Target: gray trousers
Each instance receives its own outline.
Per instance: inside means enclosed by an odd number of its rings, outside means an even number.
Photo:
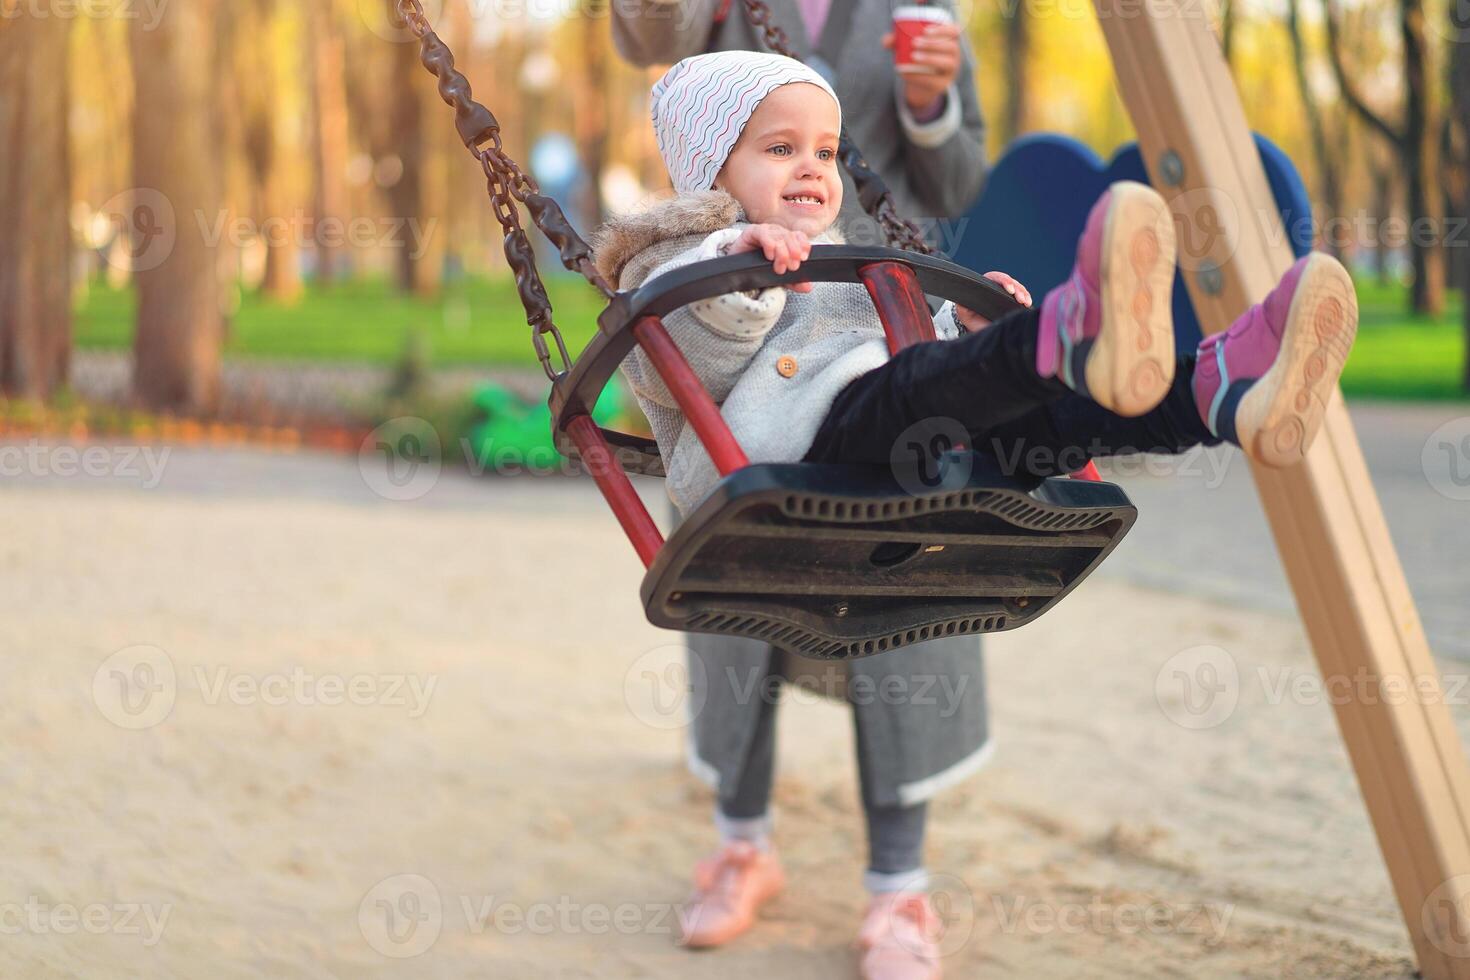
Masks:
[[[775,725],[779,698],[773,695],[797,673],[838,666],[846,678],[837,694],[853,706],[856,752],[864,811],[868,826],[870,871],[880,874],[901,873],[921,868],[928,799],[939,790],[960,781],[984,763],[989,745],[983,666],[978,637],[948,637],[837,666],[806,660],[758,641],[701,634],[686,635],[693,702],[698,707],[691,724],[690,768],[717,789],[719,813],[731,821],[762,817],[768,812],[774,775]],[[673,526],[682,519],[671,505]]]
[[[869,871],[879,874],[895,874],[922,868],[927,809],[927,802],[904,805],[883,806],[874,802],[869,787],[870,777],[863,742],[859,740],[857,749],[864,810],[868,829]],[[727,787],[721,785],[717,804],[723,816],[736,820],[746,820],[765,816],[769,810],[774,775],[776,699],[761,698],[756,725],[737,777]],[[774,656],[769,659],[774,666],[783,658]]]

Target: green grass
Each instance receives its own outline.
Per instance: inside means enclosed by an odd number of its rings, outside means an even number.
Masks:
[[[479,364],[536,366],[530,336],[514,286],[507,280],[469,279],[446,288],[444,297],[433,302],[403,295],[386,281],[368,280],[310,289],[297,305],[283,308],[251,293],[244,296],[226,347],[227,355],[387,363],[399,357],[410,329],[424,329],[435,365]],[[1361,317],[1359,337],[1342,382],[1348,396],[1393,399],[1466,399],[1459,382],[1466,353],[1459,292],[1450,293],[1447,311],[1437,318],[1414,318],[1406,312],[1406,290],[1361,280],[1358,285]],[[94,285],[77,312],[76,345],[92,349],[124,349],[131,343],[134,302],[132,292]],[[574,356],[592,335],[601,304],[597,295],[579,279],[559,275],[548,284],[558,323]]]
[[[507,280],[468,279],[445,288],[443,297],[432,301],[402,294],[387,281],[368,280],[311,288],[295,306],[281,306],[251,292],[243,295],[224,353],[241,357],[389,363],[399,358],[411,330],[424,330],[434,365],[464,364],[537,365],[530,335],[514,284]],[[132,289],[118,290],[94,283],[76,311],[75,344],[83,349],[128,349],[132,341],[135,299]],[[602,305],[596,293],[579,278],[558,277],[547,284],[556,320],[574,357],[593,334]]]
[[[1459,291],[1448,292],[1445,312],[1436,317],[1415,317],[1407,312],[1406,287],[1396,286],[1386,287],[1361,279],[1357,284],[1360,312],[1359,334],[1342,379],[1343,390],[1348,396],[1406,400],[1462,400],[1469,397],[1460,384],[1465,358],[1465,338],[1461,320],[1463,296]]]

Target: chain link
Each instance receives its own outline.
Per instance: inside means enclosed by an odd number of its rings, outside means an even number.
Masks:
[[[504,251],[515,278],[518,292],[532,331],[532,343],[546,376],[554,383],[570,372],[572,361],[564,339],[553,318],[551,303],[536,267],[534,253],[521,222],[518,204],[526,206],[536,227],[559,249],[561,261],[570,270],[579,273],[608,300],[616,294],[595,268],[591,249],[572,227],[557,203],[540,193],[538,185],[503,150],[498,122],[489,109],[474,100],[469,80],[455,68],[453,54],[434,31],[419,0],[395,0],[396,11],[405,28],[420,42],[424,67],[438,78],[441,98],[456,110],[456,120],[461,138],[483,168],[494,215],[504,234]],[[560,364],[553,362],[550,337]]]
[[[420,43],[424,67],[438,78],[441,98],[456,110],[456,123],[462,140],[482,166],[495,218],[504,232],[504,251],[516,282],[538,358],[548,378],[555,383],[571,370],[571,360],[563,337],[552,316],[552,309],[516,204],[525,205],[535,226],[558,248],[563,265],[582,276],[608,300],[616,293],[596,270],[590,248],[571,226],[558,204],[540,193],[538,185],[503,150],[498,122],[489,109],[474,100],[469,80],[455,68],[453,54],[435,32],[419,0],[394,0],[398,18]],[[881,177],[870,168],[844,129],[840,136],[839,157],[853,179],[862,207],[879,223],[890,245],[925,254],[934,254],[918,227],[900,216]],[[774,22],[765,0],[742,0],[747,16],[770,50],[799,61],[784,30]],[[548,335],[554,344],[561,366],[554,365]]]

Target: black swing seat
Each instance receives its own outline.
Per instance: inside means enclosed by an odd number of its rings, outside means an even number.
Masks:
[[[842,659],[879,653],[937,637],[1014,629],[1041,615],[1084,579],[1120,541],[1138,515],[1123,491],[1113,484],[1062,478],[1027,480],[1005,476],[992,456],[952,452],[943,457],[933,489],[917,494],[901,486],[891,471],[877,467],[819,464],[755,464],[731,473],[667,541],[643,579],[641,593],[649,621],[663,628],[756,638],[811,658]]]
[[[1046,612],[1097,567],[1129,529],[1138,514],[1121,489],[1109,483],[1061,478],[1040,480],[1006,474],[992,455],[950,452],[935,460],[934,479],[919,486],[884,467],[803,463],[745,465],[732,471],[658,549],[646,571],[640,592],[649,622],[664,628],[758,639],[811,658],[840,659],[875,654],[937,637],[1007,630],[1021,626]],[[599,331],[567,374],[555,382],[550,401],[559,448],[572,458],[582,455],[565,433],[573,420],[588,416],[605,384],[634,345],[634,324],[644,317],[660,317],[697,299],[802,280],[859,283],[864,268],[878,262],[906,268],[926,294],[953,300],[995,320],[1017,305],[996,283],[943,259],[884,247],[816,246],[798,273],[776,274],[761,254],[751,253],[691,263],[617,295],[599,318]],[[656,444],[645,436],[597,428],[599,442],[625,472],[665,475]]]

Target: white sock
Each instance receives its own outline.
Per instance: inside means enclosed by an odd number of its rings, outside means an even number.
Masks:
[[[772,821],[769,812],[760,816],[751,818],[735,818],[727,816],[716,807],[715,814],[715,825],[723,844],[738,840],[750,842],[763,852],[771,849],[771,831]]]
[[[903,892],[921,892],[927,889],[929,884],[929,876],[925,869],[919,868],[914,870],[886,873],[869,870],[864,873],[863,886],[873,896],[890,893]]]

